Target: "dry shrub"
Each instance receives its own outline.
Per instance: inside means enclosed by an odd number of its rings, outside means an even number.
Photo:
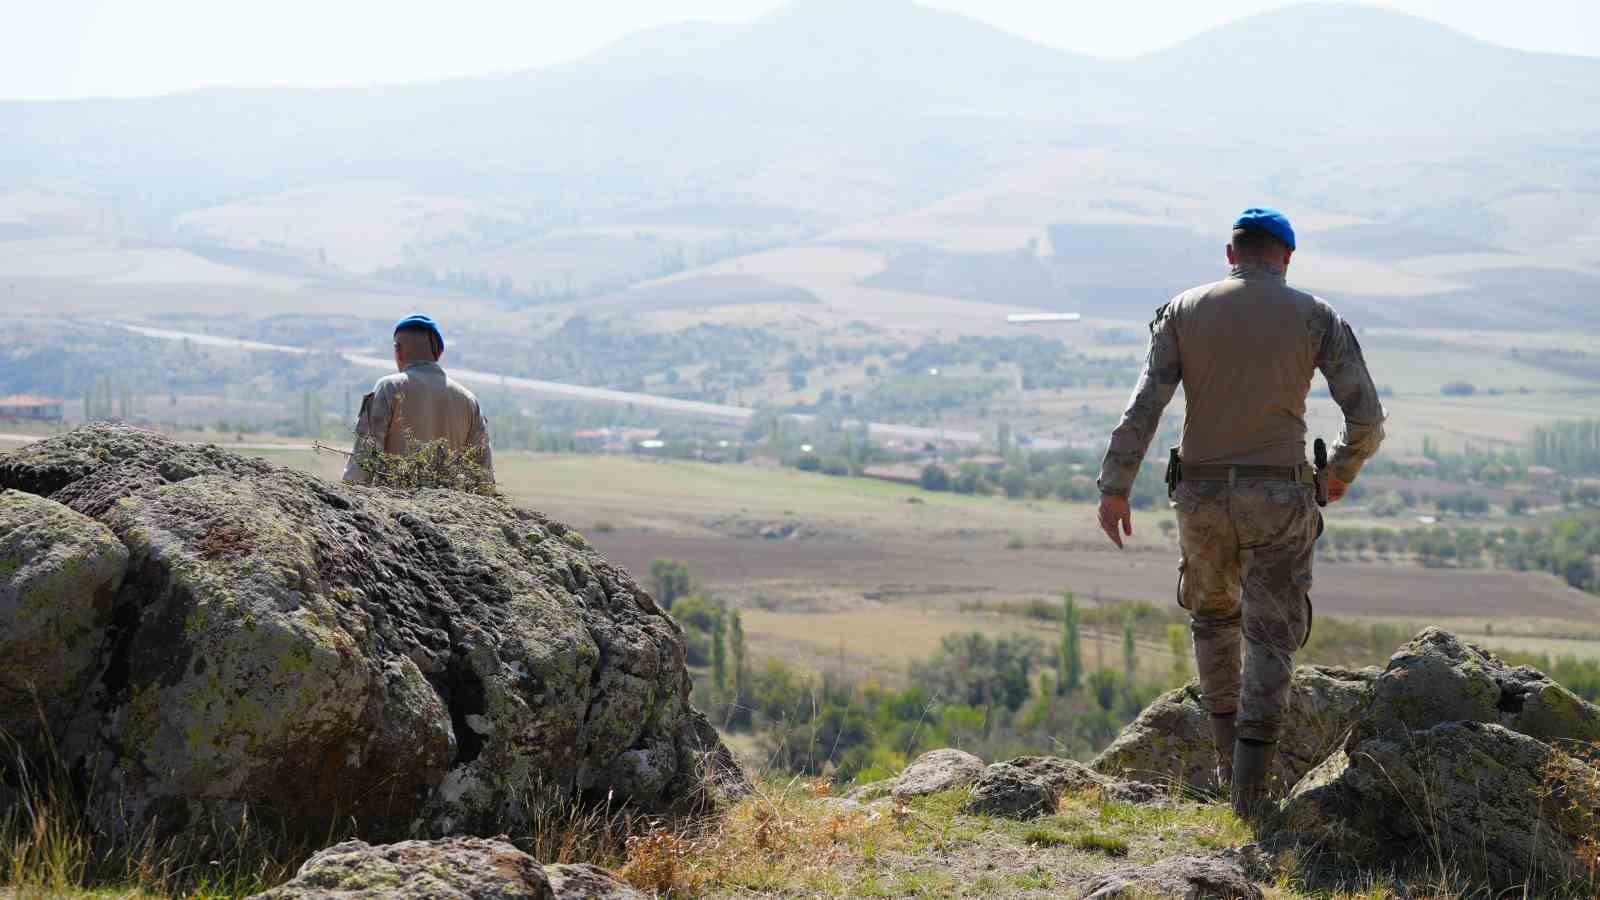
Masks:
[[[1548,797],[1555,798],[1560,804],[1559,814],[1564,820],[1563,825],[1581,835],[1576,850],[1578,867],[1585,873],[1587,895],[1600,899],[1600,742],[1581,744],[1574,742],[1562,747],[1571,759],[1565,759],[1559,754],[1552,754],[1542,773],[1542,787]],[[1571,765],[1573,759],[1584,765]]]
[[[10,750],[0,762],[0,881],[17,897],[64,895],[97,889],[133,890],[167,896],[242,895],[263,890],[287,880],[314,849],[289,843],[245,814],[236,821],[189,828],[179,835],[165,835],[159,820],[140,830],[101,828],[90,819],[83,799],[58,761],[40,765],[23,757],[0,734],[0,744]]]
[[[628,841],[656,825],[653,820],[642,820],[630,806],[617,806],[609,793],[604,803],[586,803],[549,785],[533,784],[528,791],[531,824],[526,834],[520,835],[513,842],[543,864],[591,863],[606,868],[615,868],[629,858]]]
[[[691,862],[694,851],[692,843],[682,834],[670,830],[662,829],[627,839],[627,861],[619,873],[624,880],[641,889],[672,897],[691,896],[697,894],[704,880],[697,877]]]
[[[359,467],[372,475],[372,484],[403,490],[445,489],[493,496],[497,490],[488,472],[481,464],[477,448],[452,449],[448,441],[441,439],[413,445],[405,454],[388,454],[369,436],[357,435],[353,454]]]
[[[813,801],[830,793],[824,779],[795,779],[775,788],[758,785],[750,797],[719,814],[676,827],[664,827],[627,841],[628,860],[619,874],[636,887],[672,898],[698,897],[712,885],[729,886],[753,882],[770,885],[774,880],[793,883],[831,875],[857,845],[892,828],[891,816],[874,812],[820,809]]]

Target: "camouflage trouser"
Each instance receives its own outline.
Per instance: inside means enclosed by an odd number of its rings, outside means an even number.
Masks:
[[[1312,584],[1313,550],[1321,522],[1312,487],[1284,481],[1183,481],[1174,494],[1183,560],[1180,566],[1179,602],[1190,612],[1195,654],[1204,707],[1213,714],[1238,713],[1238,735],[1265,741],[1276,741],[1289,695],[1294,653],[1301,647],[1310,627],[1308,597]],[[1244,645],[1241,671],[1241,631]]]

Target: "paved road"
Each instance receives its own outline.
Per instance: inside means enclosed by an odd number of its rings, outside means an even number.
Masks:
[[[748,422],[757,412],[753,408],[695,401],[556,382],[450,367],[449,374],[468,385],[504,388],[575,400],[637,407],[738,423]],[[97,324],[118,327],[143,336],[166,340],[186,340],[204,346],[306,355],[306,349],[210,335],[161,329],[103,320]],[[925,442],[977,445],[985,443],[988,436],[976,432],[874,422],[867,425],[872,437]],[[349,364],[377,370],[390,370],[394,366],[392,359],[345,352],[340,354]],[[1060,442],[1036,440],[1032,446],[1041,449],[1056,449],[1063,446]],[[796,414],[792,417],[800,421],[813,421],[813,416]]]

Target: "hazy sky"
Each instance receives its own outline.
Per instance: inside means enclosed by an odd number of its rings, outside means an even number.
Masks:
[[[749,20],[779,5],[777,0],[275,0],[0,0],[0,98],[39,98],[146,95],[220,84],[338,84],[405,81],[524,68],[573,58],[640,27],[692,19],[729,22]],[[930,4],[962,12],[1040,42],[1102,56],[1126,56],[1161,47],[1244,15],[1286,5],[1282,0],[1142,0],[1126,3],[1055,0],[927,0]],[[1490,41],[1526,49],[1600,56],[1600,0],[1373,0],[1372,5],[1388,6],[1439,21]]]

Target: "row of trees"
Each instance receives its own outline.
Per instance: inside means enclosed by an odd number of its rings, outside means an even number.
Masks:
[[[1600,474],[1600,419],[1588,419],[1579,421],[1566,421],[1536,428],[1530,440],[1533,459],[1537,464],[1554,468],[1565,473],[1589,475]]]
[[[1378,559],[1410,558],[1424,565],[1480,566],[1492,559],[1496,565],[1520,571],[1545,571],[1557,575],[1575,588],[1600,593],[1596,561],[1600,556],[1600,513],[1591,512],[1568,516],[1541,527],[1490,530],[1471,528],[1429,528],[1395,529],[1380,527],[1329,527],[1319,544],[1318,551],[1336,558],[1364,558],[1369,552]]]

